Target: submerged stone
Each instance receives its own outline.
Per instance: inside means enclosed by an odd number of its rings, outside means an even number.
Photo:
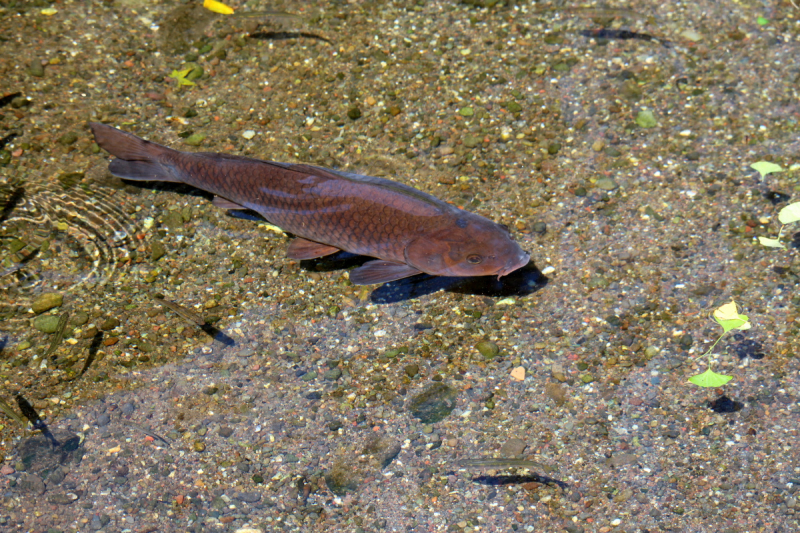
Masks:
[[[441,382],[436,382],[419,394],[413,397],[409,406],[411,413],[423,423],[427,424],[439,422],[448,416],[455,409],[457,392],[456,390]]]
[[[61,306],[63,302],[63,295],[58,293],[46,293],[41,295],[33,302],[32,307],[34,313],[39,314],[49,310],[53,308]]]

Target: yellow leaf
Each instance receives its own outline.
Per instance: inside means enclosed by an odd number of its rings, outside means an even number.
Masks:
[[[724,331],[727,332],[733,329],[745,330],[751,327],[748,316],[739,314],[735,301],[732,301],[716,309],[713,314],[715,320],[722,326]]]
[[[233,14],[234,10],[225,4],[221,2],[214,0],[204,0],[203,6],[207,9],[213,12],[222,14],[227,15]]]
[[[177,81],[179,85],[187,85],[192,86],[196,84],[185,77],[193,70],[191,68],[179,71],[174,69],[169,76]]]
[[[719,320],[731,320],[739,318],[738,308],[734,300],[726,304],[722,305],[714,311],[714,317]]]

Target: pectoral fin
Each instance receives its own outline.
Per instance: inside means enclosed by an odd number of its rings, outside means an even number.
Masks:
[[[212,200],[212,204],[216,207],[224,209],[233,210],[244,210],[248,209],[248,208],[236,203],[226,199],[218,196],[214,196]]]
[[[353,284],[360,285],[377,284],[401,279],[421,273],[422,272],[406,264],[379,260],[368,262],[356,269],[350,271],[349,278]]]
[[[287,252],[287,258],[302,260],[312,259],[329,255],[341,250],[335,247],[300,238],[295,238],[289,245]]]

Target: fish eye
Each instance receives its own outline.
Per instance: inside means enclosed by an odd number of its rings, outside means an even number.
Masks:
[[[467,261],[471,264],[479,264],[483,261],[483,257],[480,255],[476,254],[472,254],[468,256],[467,257]]]

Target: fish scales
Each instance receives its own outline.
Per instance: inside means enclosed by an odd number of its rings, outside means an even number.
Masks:
[[[381,210],[386,206],[373,204],[347,190],[348,184],[344,179],[330,184],[328,197],[313,193],[313,187],[320,181],[307,179],[309,174],[256,161],[223,160],[225,165],[216,164],[212,155],[200,158],[192,154],[174,153],[169,155],[168,161],[178,169],[187,184],[203,189],[260,213],[272,223],[291,233],[319,242],[340,244],[353,251],[362,243],[376,245],[386,241],[386,236],[379,232],[387,227],[376,222],[388,215]],[[396,250],[402,251],[403,247],[395,242],[393,258],[401,259]],[[396,227],[404,226],[405,220],[401,218],[396,220]],[[399,211],[389,215],[403,216]]]
[[[317,242],[333,244],[353,253],[371,255],[375,247],[380,248],[380,257],[390,260],[403,261],[403,253],[408,239],[421,229],[416,222],[419,217],[412,217],[403,209],[402,198],[399,194],[384,195],[382,203],[372,201],[363,191],[363,187],[374,185],[354,184],[345,179],[336,180],[323,178],[309,180],[308,174],[287,168],[276,167],[256,160],[244,161],[222,159],[226,165],[221,165],[210,156],[198,158],[195,154],[171,153],[167,160],[181,171],[185,183],[213,193],[260,213],[272,223],[289,232]],[[324,182],[327,196],[314,191],[314,187]]]
[[[307,165],[278,163],[224,154],[180,152],[145,140],[105,125],[92,123],[92,128],[99,145],[117,157],[109,166],[111,173],[125,179],[181,182],[214,194],[223,201],[218,205],[232,209],[250,209],[260,214],[271,223],[300,238],[289,246],[289,255],[301,258],[319,257],[341,250],[378,259],[350,272],[351,281],[358,284],[379,283],[422,273],[452,276],[505,275],[527,264],[529,257],[510,236],[507,228],[479,215],[462,210],[422,191],[395,181]]]

